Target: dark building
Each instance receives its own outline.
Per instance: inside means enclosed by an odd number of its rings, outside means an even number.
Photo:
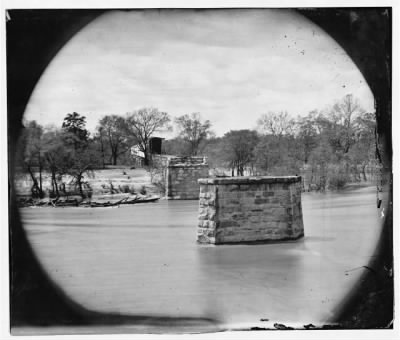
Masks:
[[[161,154],[162,146],[162,142],[163,138],[157,137],[151,137],[149,141],[149,145],[150,153],[153,154]]]

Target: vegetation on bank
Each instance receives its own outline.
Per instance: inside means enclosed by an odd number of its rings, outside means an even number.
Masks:
[[[207,157],[211,168],[215,169],[216,175],[222,169],[231,169],[220,174],[237,176],[248,175],[301,175],[307,179],[310,188],[319,190],[343,188],[348,183],[371,181],[376,174],[377,168],[376,152],[375,113],[367,112],[363,110],[358,100],[351,95],[347,95],[341,100],[322,110],[314,110],[304,117],[293,118],[286,112],[269,112],[260,116],[254,130],[247,129],[230,131],[221,137],[209,136],[198,143],[196,153]],[[164,151],[168,154],[176,154],[189,156],[193,153],[190,145],[184,136],[179,136],[164,143]]]
[[[94,169],[105,169],[108,164],[130,166],[134,165],[131,149],[134,145],[144,155],[144,164],[152,180],[157,177],[156,185],[162,190],[163,185],[159,174],[163,172],[151,160],[150,139],[162,131],[171,130],[175,122],[176,137],[163,142],[163,153],[168,155],[185,156],[205,156],[214,174],[238,176],[249,175],[289,175],[300,174],[308,176],[309,188],[321,190],[343,188],[346,184],[371,180],[371,174],[376,168],[376,157],[375,114],[363,110],[357,99],[349,95],[323,110],[314,110],[304,117],[293,118],[286,112],[269,112],[260,116],[255,123],[255,129],[232,130],[217,138],[212,130],[212,122],[203,119],[198,112],[181,116],[172,121],[170,115],[155,108],[145,108],[129,113],[125,116],[107,115],[100,119],[95,132],[91,134],[86,127],[86,117],[76,112],[67,114],[61,123],[61,127],[43,126],[34,121],[25,121],[16,159],[16,170],[18,175],[29,175],[32,184],[31,194],[35,199],[44,197],[46,191],[43,184],[43,174],[49,174],[51,186],[49,193],[50,197],[65,196],[67,189],[64,181],[68,178],[68,190],[76,192],[83,198],[90,196],[92,191],[88,179],[94,176]]]

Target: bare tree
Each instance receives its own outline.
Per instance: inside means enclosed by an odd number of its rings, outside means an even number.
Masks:
[[[271,111],[266,114],[264,114],[258,119],[257,123],[259,127],[262,132],[276,136],[280,139],[283,135],[292,134],[295,123],[293,119],[289,115],[286,111],[284,112],[282,111],[278,113],[272,112]]]
[[[97,146],[97,150],[101,159],[102,168],[105,169],[106,161],[105,162],[107,147],[106,149],[107,143],[107,139],[106,134],[103,127],[99,126],[98,125],[96,133],[94,136],[93,141]]]
[[[290,117],[288,113],[283,111],[276,113],[271,111],[266,114],[264,114],[259,118],[257,122],[259,129],[266,134],[270,135],[277,140],[278,148],[279,162],[282,158],[282,137],[291,135],[294,133],[295,121]]]
[[[52,194],[59,198],[60,195],[59,184],[62,180],[63,175],[67,174],[69,163],[68,152],[65,152],[66,149],[62,133],[63,132],[56,128],[47,128],[45,132],[43,137],[44,143],[44,149],[45,165],[51,176]]]
[[[34,120],[26,122],[19,143],[17,159],[21,166],[23,171],[29,173],[33,183],[31,190],[33,197],[43,197],[42,174],[44,164],[43,145],[43,136],[44,128]],[[38,178],[36,177],[36,173],[38,174]]]
[[[349,149],[355,142],[355,123],[358,117],[364,113],[364,111],[361,107],[358,100],[351,94],[348,94],[340,101],[334,104],[331,111],[329,113],[329,118],[328,118],[333,125],[338,145],[340,145],[342,149],[344,154],[348,153]]]
[[[71,149],[68,153],[66,157],[70,164],[68,167],[67,173],[72,177],[72,182],[79,191],[80,197],[85,198],[86,196],[84,190],[84,188],[87,184],[85,180],[85,176],[89,177],[94,177],[94,170],[100,165],[99,160],[96,153],[93,149],[93,145],[89,143],[88,147],[82,148],[77,152]]]
[[[175,119],[176,124],[178,125],[180,137],[185,141],[189,143],[190,147],[190,153],[193,157],[198,154],[200,143],[213,133],[210,131],[211,123],[208,119],[202,122],[201,117],[199,113],[193,113],[190,115],[186,114]]]
[[[237,175],[243,176],[245,166],[251,163],[254,157],[253,151],[258,141],[258,137],[256,131],[248,130],[236,130],[228,132],[224,135],[223,140],[223,157],[229,164],[232,170],[232,177],[234,174],[234,169],[236,169]]]
[[[128,146],[126,134],[126,122],[124,118],[120,116],[116,115],[105,115],[99,122],[99,126],[97,127],[98,135],[100,138],[102,149],[102,154],[104,155],[103,135],[105,137],[109,146],[111,153],[111,160],[113,165],[117,164],[118,157],[128,151]]]
[[[298,117],[296,124],[296,141],[299,145],[301,150],[302,158],[306,165],[310,156],[312,152],[312,150],[316,148],[318,144],[318,132],[317,127],[315,123],[316,111],[310,113],[305,117]]]
[[[144,161],[145,165],[149,165],[149,141],[155,132],[170,129],[169,122],[170,124],[170,118],[168,113],[159,111],[157,108],[148,107],[150,108],[143,108],[127,114],[126,121],[126,128],[128,135],[132,138],[130,139],[134,141],[138,144],[140,151],[144,152]]]

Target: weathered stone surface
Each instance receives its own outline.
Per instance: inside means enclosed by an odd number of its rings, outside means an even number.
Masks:
[[[199,179],[200,188],[198,242],[219,244],[230,243],[287,240],[296,239],[304,235],[301,202],[301,177],[292,176],[288,177],[240,177]]]
[[[199,199],[199,188],[198,179],[208,177],[209,167],[205,158],[201,157],[189,157],[187,158],[178,157],[170,159],[167,167],[166,184],[166,197],[169,199],[191,200],[195,199]],[[200,191],[200,199],[211,199],[207,189],[204,193]],[[207,192],[207,197],[203,195]]]

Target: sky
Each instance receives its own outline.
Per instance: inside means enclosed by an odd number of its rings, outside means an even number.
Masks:
[[[294,117],[306,115],[314,109],[323,109],[350,93],[356,96],[365,110],[374,111],[373,95],[360,72],[341,47],[323,31],[299,14],[289,9],[237,9],[233,10],[170,10],[110,11],[93,21],[74,36],[60,51],[52,61],[38,82],[27,106],[24,119],[37,120],[40,124],[61,126],[63,119],[67,113],[76,112],[86,116],[88,129],[93,132],[103,115],[114,114],[124,115],[142,107],[152,106],[169,113],[173,117],[198,111],[204,119],[209,119],[217,136],[221,136],[229,130],[255,128],[257,119],[264,113],[271,111],[286,111]],[[176,129],[170,135],[177,135]]]

